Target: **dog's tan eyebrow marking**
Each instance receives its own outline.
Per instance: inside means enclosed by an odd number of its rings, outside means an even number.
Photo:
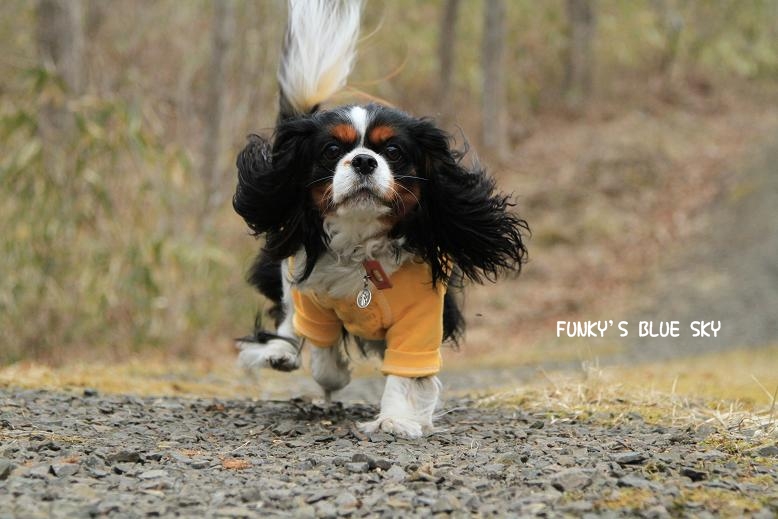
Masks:
[[[389,139],[395,135],[394,129],[389,126],[383,125],[378,126],[370,130],[369,135],[369,141],[374,144],[379,144]]]
[[[352,125],[344,123],[336,125],[330,130],[331,135],[342,142],[347,143],[352,143],[356,142],[358,137],[357,131]]]

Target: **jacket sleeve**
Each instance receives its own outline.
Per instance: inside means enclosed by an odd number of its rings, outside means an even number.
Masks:
[[[411,283],[403,284],[407,288],[400,299],[404,302],[395,310],[394,321],[386,333],[387,347],[382,368],[383,373],[407,377],[421,377],[433,375],[439,372],[441,364],[440,347],[443,337],[443,303],[446,287],[442,282],[433,287],[426,276],[419,276]]]
[[[302,292],[292,288],[292,295],[294,306],[293,324],[297,334],[305,338],[317,347],[328,347],[333,345],[340,339],[342,324],[333,309],[323,307],[312,294]]]

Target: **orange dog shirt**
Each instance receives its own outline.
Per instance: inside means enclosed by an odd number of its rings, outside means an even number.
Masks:
[[[355,336],[369,340],[385,340],[387,345],[382,368],[382,373],[408,377],[422,377],[436,374],[441,366],[440,347],[443,337],[442,314],[446,288],[444,283],[438,283],[436,287],[432,287],[430,267],[425,263],[410,260],[391,275],[392,288],[380,290],[371,285],[372,300],[366,308],[360,309],[356,303],[356,295],[341,299],[336,299],[310,291],[292,290],[295,311],[293,321],[296,332],[317,347],[332,347],[340,339],[342,327]]]

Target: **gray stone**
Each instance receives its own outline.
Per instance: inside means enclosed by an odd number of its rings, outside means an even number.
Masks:
[[[393,465],[390,469],[385,472],[384,475],[386,478],[392,481],[399,482],[406,480],[408,478],[408,474],[401,467],[397,465]]]
[[[123,509],[123,504],[120,500],[116,499],[106,499],[98,502],[95,508],[97,515],[107,515],[114,512],[119,512]]]
[[[0,480],[4,480],[8,478],[8,476],[12,473],[16,466],[10,460],[4,459],[0,459]]]
[[[699,458],[706,461],[713,461],[722,459],[726,458],[726,454],[716,449],[705,451],[706,452],[699,453]]]
[[[111,463],[137,463],[142,461],[141,453],[137,451],[125,450],[121,450],[117,452],[112,454],[107,457],[107,461]]]
[[[306,503],[310,504],[338,495],[341,489],[333,488],[318,490],[304,499]]]
[[[117,474],[122,474],[130,476],[137,474],[139,470],[135,464],[131,463],[116,463],[113,467],[113,472]]]
[[[551,483],[553,487],[563,492],[582,489],[588,486],[592,483],[592,478],[590,473],[582,469],[575,468],[573,469],[567,469],[560,472],[553,476]]]
[[[376,459],[374,462],[376,468],[386,471],[390,469],[392,467],[392,463],[390,461],[383,459]]]
[[[363,453],[355,453],[350,460],[353,462],[362,462],[367,463],[372,469],[375,465],[375,460],[371,457]]]
[[[28,477],[38,479],[46,479],[51,473],[51,466],[48,464],[44,464],[40,465],[37,465],[29,469],[25,475]]]
[[[317,516],[321,518],[332,518],[337,517],[338,511],[336,507],[331,502],[327,501],[319,501],[314,505],[316,512]]]
[[[139,488],[143,490],[164,490],[172,488],[173,484],[171,480],[162,478],[155,478],[151,479],[145,480],[140,483]]]
[[[110,472],[107,471],[99,468],[87,468],[88,472],[94,477],[99,479],[110,475]]]
[[[566,504],[561,508],[565,511],[570,512],[576,514],[581,514],[593,510],[594,506],[591,501],[581,500],[576,500],[578,501],[573,501]]]
[[[193,459],[190,464],[190,467],[194,469],[202,469],[206,468],[210,466],[212,462],[210,460],[202,458],[196,458],[198,459]]]
[[[240,492],[240,496],[241,500],[245,503],[254,502],[259,502],[262,498],[262,492],[260,488],[248,488],[244,489]]]
[[[491,475],[498,475],[502,474],[505,470],[505,465],[498,463],[488,464],[483,467],[484,472]]]
[[[768,445],[757,448],[753,452],[759,456],[764,457],[778,457],[778,445],[772,444],[773,445]]]
[[[160,469],[153,469],[155,470],[150,470],[143,472],[138,475],[138,478],[143,479],[152,479],[166,477],[168,476],[168,472],[164,470]]]
[[[346,491],[337,496],[335,500],[335,504],[339,509],[340,511],[352,509],[359,507],[360,503],[358,499],[350,492]]]
[[[626,465],[639,464],[646,460],[647,456],[643,453],[632,451],[617,453],[612,456],[613,461],[622,465]]]
[[[77,473],[80,469],[80,465],[76,463],[56,463],[51,465],[51,472],[58,477],[64,477],[71,476]]]
[[[455,496],[446,494],[441,496],[436,500],[434,502],[432,506],[432,513],[448,513],[452,512],[461,508],[461,505],[459,501]]]
[[[707,479],[708,473],[691,467],[685,467],[680,470],[681,475],[685,476],[695,482],[701,481]]]
[[[650,488],[651,485],[649,481],[644,478],[638,476],[632,475],[626,475],[625,477],[619,478],[617,482],[618,486],[623,487],[639,488],[642,489]]]
[[[345,464],[346,469],[350,472],[355,473],[363,473],[368,472],[370,468],[368,462],[350,462]]]
[[[665,519],[671,517],[667,509],[664,505],[656,505],[646,510],[644,514],[647,519]]]
[[[245,507],[239,506],[226,506],[218,509],[213,513],[214,517],[241,518],[246,518],[255,517],[256,514],[252,511]]]

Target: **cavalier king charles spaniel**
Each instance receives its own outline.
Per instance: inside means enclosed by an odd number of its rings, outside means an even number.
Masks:
[[[265,367],[288,372],[299,368],[302,345],[310,343],[312,376],[322,388],[326,397],[350,383],[350,370],[345,345],[351,338],[365,354],[380,354],[386,381],[377,418],[359,426],[367,433],[379,430],[415,439],[430,430],[439,395],[440,346],[443,341],[457,341],[465,325],[455,296],[464,281],[492,281],[503,271],[519,271],[527,253],[522,238],[528,224],[513,213],[511,197],[496,191],[495,183],[478,164],[463,165],[463,151],[452,148],[450,136],[432,122],[380,104],[350,105],[324,109],[320,105],[344,86],[354,60],[361,8],[360,1],[291,0],[283,53],[279,69],[280,107],[274,134],[270,140],[253,134],[237,158],[238,182],[232,205],[254,234],[265,239],[247,278],[273,304],[269,312],[276,322],[275,333],[257,328],[253,334],[238,341],[240,363],[247,368]]]

